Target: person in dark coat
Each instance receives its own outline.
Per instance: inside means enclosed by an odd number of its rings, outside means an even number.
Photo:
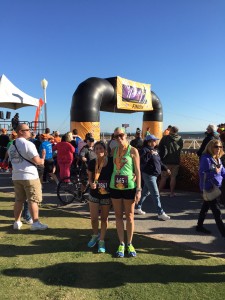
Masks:
[[[218,134],[216,125],[209,124],[207,128],[206,129],[205,135],[206,135],[198,151],[197,152],[198,157],[200,158],[205,148],[209,141],[211,141],[213,139],[219,139],[219,134]]]
[[[15,131],[17,127],[19,124],[19,115],[17,112],[13,118],[12,117],[11,124],[14,131]]]
[[[142,148],[143,144],[143,140],[141,136],[141,131],[138,127],[136,131],[135,137],[132,141],[131,139],[130,145],[134,147],[138,150],[140,150]]]

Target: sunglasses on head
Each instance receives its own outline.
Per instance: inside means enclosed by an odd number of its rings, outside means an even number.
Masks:
[[[116,139],[121,138],[122,139],[123,138],[125,134],[123,133],[121,133],[117,135],[114,135],[115,140]]]
[[[214,145],[214,148],[222,148],[222,146],[216,145]]]

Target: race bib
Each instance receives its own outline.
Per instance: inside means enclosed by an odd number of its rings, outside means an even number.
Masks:
[[[115,175],[115,187],[118,189],[123,189],[128,188],[128,176],[120,175]]]
[[[109,194],[108,183],[108,181],[101,180],[99,181],[98,182],[98,186],[97,184],[98,192],[98,193],[103,195],[108,194]]]

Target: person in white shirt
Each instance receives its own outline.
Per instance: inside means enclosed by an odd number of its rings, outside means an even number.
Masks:
[[[40,181],[37,169],[35,165],[44,165],[44,160],[40,158],[36,148],[34,144],[28,140],[30,137],[30,130],[27,124],[19,124],[16,130],[18,136],[14,144],[12,144],[8,150],[9,158],[12,164],[12,178],[14,186],[15,194],[15,198],[14,213],[15,221],[12,227],[16,230],[18,230],[22,227],[21,216],[23,205],[26,200],[28,201],[29,210],[31,214],[33,220],[33,224],[31,226],[30,230],[44,230],[48,228],[48,226],[43,224],[39,221],[39,209],[38,205],[42,200],[42,190]]]

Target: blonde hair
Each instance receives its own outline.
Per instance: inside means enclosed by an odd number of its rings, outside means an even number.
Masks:
[[[120,130],[118,131],[123,131],[121,132],[125,133],[125,129],[122,127],[116,127],[114,130],[114,132]]]
[[[72,133],[73,132],[67,132],[65,136],[65,141],[67,142],[71,142],[73,138]]]
[[[209,141],[205,148],[203,152],[203,154],[210,154],[212,157],[219,158],[224,155],[224,152],[222,147],[218,155],[215,155],[214,152],[214,147],[218,145],[218,146],[222,146],[223,148],[223,146],[220,140],[216,139],[213,139]]]

